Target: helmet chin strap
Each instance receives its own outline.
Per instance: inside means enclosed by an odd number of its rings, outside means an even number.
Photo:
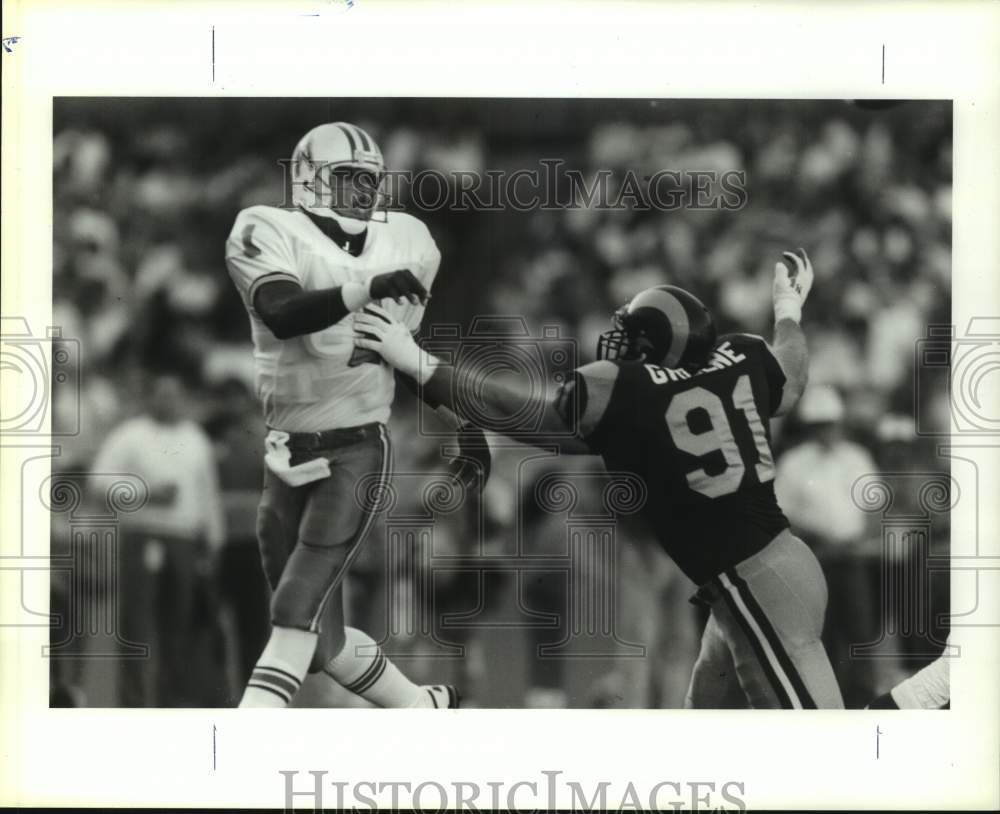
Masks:
[[[339,215],[331,210],[332,217],[338,224],[342,228],[345,233],[354,235],[359,234],[367,229],[368,222],[355,218],[350,218]]]
[[[359,234],[367,229],[368,222],[355,218],[350,218],[340,215],[328,207],[306,207],[309,212],[317,216],[333,219],[345,233],[353,235]]]

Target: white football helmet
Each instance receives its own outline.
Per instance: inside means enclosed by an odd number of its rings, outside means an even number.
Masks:
[[[342,121],[316,126],[300,140],[293,153],[291,164],[292,203],[322,217],[334,217],[351,231],[359,230],[378,213],[385,215],[388,207],[388,199],[382,188],[385,172],[384,160],[380,149],[371,136],[357,126]]]

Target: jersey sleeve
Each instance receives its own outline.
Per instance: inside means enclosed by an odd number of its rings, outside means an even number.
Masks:
[[[772,417],[777,413],[782,402],[787,378],[771,348],[762,337],[750,334],[731,334],[723,337],[721,341],[728,341],[734,351],[745,354],[751,362],[752,367],[758,370],[764,381],[768,395],[767,416]]]
[[[226,244],[226,263],[230,276],[247,305],[252,308],[254,296],[261,283],[284,280],[301,284],[288,239],[266,207],[250,207],[238,215]]]
[[[561,385],[556,396],[556,409],[567,428],[596,451],[600,451],[605,428],[612,403],[612,395],[620,373],[619,366],[609,361],[601,360],[583,366],[575,370],[568,380]]]

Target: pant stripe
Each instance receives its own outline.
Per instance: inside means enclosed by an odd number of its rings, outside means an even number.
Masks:
[[[725,572],[739,592],[749,610],[757,621],[768,640],[802,704],[803,708],[816,710],[817,706],[799,672],[766,613],[760,605],[746,581],[739,574],[735,569],[731,568]]]
[[[784,674],[776,657],[756,621],[747,609],[744,602],[727,576],[723,574],[718,577],[722,595],[732,613],[747,637],[757,657],[759,663],[771,684],[783,708],[801,708],[801,704],[795,694],[791,683]]]
[[[318,633],[320,620],[331,595],[339,587],[352,563],[359,555],[364,541],[368,534],[377,515],[376,506],[364,512],[358,530],[350,544],[351,548],[339,572],[335,575],[323,596],[316,612],[310,623],[309,630]],[[381,494],[381,490],[388,486],[391,475],[391,446],[388,434],[384,425],[379,425],[379,438],[382,448],[382,461],[376,494]]]

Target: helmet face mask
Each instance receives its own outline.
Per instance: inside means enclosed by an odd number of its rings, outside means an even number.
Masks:
[[[716,339],[716,330],[710,313],[697,298],[680,288],[664,285],[647,289],[639,293],[625,306],[615,312],[613,329],[603,333],[598,340],[597,359],[613,361],[641,361],[670,368],[698,369],[706,363]]]
[[[642,337],[629,328],[627,305],[616,310],[613,319],[615,328],[604,332],[598,337],[597,360],[620,361],[634,361],[643,359],[648,348],[641,348],[640,344],[649,345],[642,341]]]
[[[374,219],[377,214],[381,214],[384,221],[388,206],[388,198],[380,187],[385,174],[368,166],[344,163],[330,163],[317,168],[311,187],[315,195],[315,207],[329,209],[341,217],[367,221]]]

